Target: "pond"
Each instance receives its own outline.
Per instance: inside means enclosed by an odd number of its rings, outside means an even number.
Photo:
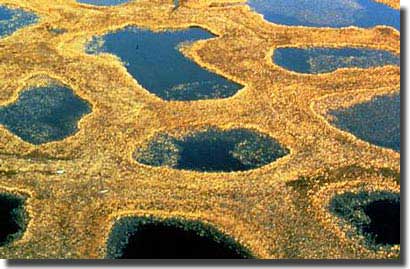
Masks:
[[[240,129],[222,130],[215,128],[210,128],[206,130],[192,133],[180,138],[176,138],[164,133],[157,134],[146,146],[138,149],[134,155],[137,161],[144,164],[154,166],[163,166],[177,169],[213,172],[223,172],[242,171],[259,168],[272,162],[288,154],[289,150],[283,147],[274,139],[265,134],[245,129]]]
[[[10,35],[19,29],[34,23],[38,22],[38,17],[33,13],[25,11],[21,9],[10,8],[0,4],[0,38]]]
[[[27,218],[26,213],[24,207],[24,198],[14,195],[7,193],[0,193],[0,246],[3,246],[21,237],[26,227],[26,222]]]
[[[400,152],[400,93],[375,97],[371,101],[355,105],[351,107],[337,110],[332,110],[328,112],[333,119],[330,123],[341,129],[351,133],[360,139],[364,140],[375,145],[392,149],[396,151]]]
[[[278,0],[248,0],[248,4],[257,12],[262,14],[266,20],[278,24],[317,27],[338,27],[355,26],[367,28],[379,25],[388,25],[400,30],[400,11],[383,4],[370,0]]]
[[[379,245],[389,245],[400,244],[400,196],[399,194],[382,191],[378,192],[368,192],[362,191],[358,193],[347,192],[333,197],[330,204],[330,211],[337,216],[355,226],[359,233],[365,236],[367,244],[371,247],[376,247]]]
[[[222,98],[230,97],[243,87],[203,68],[183,55],[178,49],[181,44],[198,40],[208,39],[214,37],[211,33],[199,28],[191,28],[186,30],[155,32],[134,27],[128,27],[117,31],[107,34],[100,38],[95,37],[91,43],[87,46],[86,51],[90,53],[98,53],[105,52],[113,54],[119,57],[122,61],[130,74],[147,90],[165,100],[178,100],[183,101],[192,100]]]
[[[230,259],[251,258],[252,256],[248,250],[244,248],[231,238],[221,233],[211,225],[202,223],[199,221],[192,221],[177,219],[169,219],[163,220],[147,217],[124,217],[116,222],[110,234],[107,244],[107,257],[111,259],[219,259]]]
[[[131,1],[133,0],[77,0],[78,3],[89,4],[89,5],[104,6],[114,6],[126,3]]]
[[[286,69],[300,73],[315,74],[331,72],[336,70],[339,68],[367,68],[388,65],[400,65],[400,57],[388,51],[370,49],[348,48],[316,48],[279,48],[274,51],[273,58],[274,63]]]
[[[25,141],[36,145],[53,141],[60,140],[74,133],[78,130],[77,125],[82,116],[91,112],[90,104],[76,96],[70,88],[56,84],[43,87],[33,88],[22,91],[16,102],[0,108],[0,123],[10,130],[13,133]]]

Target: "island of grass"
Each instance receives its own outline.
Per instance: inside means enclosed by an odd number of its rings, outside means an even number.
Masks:
[[[207,128],[209,129],[190,133],[180,138],[173,137],[165,133],[159,133],[144,147],[138,148],[134,155],[136,160],[143,164],[154,166],[163,166],[178,169],[199,171],[202,172],[222,172],[243,171],[258,168],[273,162],[282,157],[289,154],[289,150],[281,146],[276,140],[265,134],[247,129],[237,129],[223,130],[216,128]]]
[[[204,259],[208,258],[217,259],[241,259],[253,257],[249,250],[239,244],[232,238],[220,232],[212,226],[198,221],[184,220],[176,218],[162,219],[151,217],[124,217],[116,221],[112,229],[107,242],[107,258],[112,259],[159,259],[163,258],[168,259]]]

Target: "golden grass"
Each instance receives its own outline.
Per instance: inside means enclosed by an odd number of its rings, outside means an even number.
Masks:
[[[304,194],[287,184],[302,177],[309,178],[352,165],[364,167],[347,184],[343,173],[335,180],[347,187],[366,176],[367,170],[372,169],[375,182],[394,182],[382,173],[381,168],[399,172],[401,154],[368,144],[330,126],[320,113],[326,110],[326,98],[330,96],[338,100],[335,104],[340,107],[380,94],[400,90],[400,68],[395,66],[366,69],[343,69],[329,74],[307,75],[292,73],[272,64],[271,55],[276,47],[328,46],[333,47],[352,46],[384,49],[400,54],[400,33],[393,28],[380,26],[368,29],[350,27],[342,29],[291,27],[269,24],[240,1],[192,0],[173,12],[172,0],[139,0],[120,6],[105,8],[78,4],[73,0],[0,0],[0,3],[35,11],[42,18],[38,24],[22,29],[0,41],[0,106],[12,102],[26,86],[44,82],[46,75],[68,85],[80,96],[91,103],[93,111],[79,122],[80,132],[63,140],[36,146],[23,141],[0,126],[0,172],[0,187],[31,193],[28,202],[31,222],[23,239],[0,249],[1,258],[104,258],[105,242],[113,220],[122,215],[176,216],[205,220],[249,247],[258,258],[387,258],[399,252],[374,253],[354,243],[346,243],[343,235],[334,224],[326,222],[329,217],[323,211],[322,191]],[[191,46],[183,48],[183,53],[205,67],[244,85],[244,89],[231,98],[188,102],[165,102],[140,87],[117,59],[109,55],[92,56],[84,53],[84,45],[92,36],[121,28],[126,25],[134,25],[155,30],[200,26],[216,34],[218,38],[196,42]],[[210,125],[221,128],[242,127],[255,128],[270,135],[291,150],[291,154],[274,163],[255,170],[231,173],[203,173],[144,166],[133,160],[132,155],[138,145],[158,131],[181,132]],[[49,32],[50,27],[66,29],[67,33],[59,35]],[[360,90],[360,94],[352,100],[344,97]],[[391,183],[382,183],[380,188],[390,189]],[[327,186],[333,191],[340,187],[336,184]]]

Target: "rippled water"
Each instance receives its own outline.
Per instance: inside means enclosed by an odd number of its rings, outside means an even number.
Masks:
[[[76,132],[77,130],[77,124],[81,117],[86,114],[91,112],[90,104],[76,96],[70,88],[57,85],[51,85],[49,86],[24,90],[20,95],[16,103],[13,103],[4,107],[0,107],[0,122],[13,133],[29,143],[35,144],[39,144],[62,139]]]
[[[128,27],[105,35],[101,38],[95,38],[87,47],[88,53],[96,53],[107,52],[118,56],[124,63],[128,71],[144,88],[165,100],[196,100],[201,99],[224,98],[234,95],[242,86],[226,79],[203,68],[183,55],[178,48],[182,43],[211,38],[215,36],[204,30],[199,28],[191,28],[186,30],[174,31],[154,32],[134,27]]]
[[[348,68],[350,67],[365,68],[388,65],[400,65],[400,57],[387,51],[369,49],[347,48],[339,48],[335,49],[331,48],[310,48],[306,49],[298,48],[279,48],[274,51],[273,59],[274,63],[289,70],[301,73],[308,73],[313,74],[324,73],[334,71],[339,68]]]
[[[277,24],[306,26],[317,27],[344,27],[346,26],[371,27],[378,25],[386,25],[391,26],[399,30],[400,28],[400,12],[385,5],[371,0],[248,0],[248,4],[257,12],[263,14],[264,18],[269,21]]]
[[[400,152],[400,95],[398,94],[377,97],[368,102],[355,105],[349,108],[329,111],[329,115],[333,116],[332,124],[343,130],[350,132],[359,138],[366,141],[379,146],[393,149],[394,150]]]
[[[38,22],[38,17],[33,13],[25,11],[20,9],[9,8],[0,4],[0,38],[5,36],[10,35],[19,29],[31,24]]]

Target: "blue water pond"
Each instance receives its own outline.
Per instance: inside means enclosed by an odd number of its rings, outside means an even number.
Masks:
[[[309,48],[305,49],[299,48],[279,48],[274,51],[273,59],[274,63],[286,69],[297,72],[302,73],[316,74],[321,73],[332,72],[339,68],[347,68],[351,67],[362,68],[367,68],[388,65],[400,65],[400,57],[388,51],[370,49],[348,48]]]
[[[113,6],[122,4],[128,2],[132,1],[130,0],[77,0],[77,2],[87,4],[99,6]]]
[[[248,4],[257,12],[262,14],[266,20],[278,24],[317,27],[336,27],[355,26],[367,28],[379,25],[388,25],[400,30],[400,11],[383,4],[370,0],[248,0]]]
[[[146,147],[140,148],[135,152],[135,157],[137,161],[146,165],[171,167],[176,169],[191,170],[206,172],[220,172],[243,171],[258,168],[268,164],[288,154],[289,150],[283,147],[274,139],[264,134],[254,131],[246,129],[240,129],[222,130],[215,128],[210,128],[206,130],[193,133],[181,138],[172,137],[164,133],[159,134],[150,141]]]
[[[186,30],[155,32],[134,27],[128,27],[118,31],[107,34],[103,36],[103,45],[98,45],[101,40],[96,36],[87,47],[87,53],[94,53],[107,52],[117,56],[124,62],[128,71],[144,88],[165,100],[192,100],[221,98],[230,97],[243,87],[203,68],[183,55],[178,48],[182,43],[211,38],[214,37],[211,33],[199,28],[191,28]]]
[[[48,85],[50,86],[29,89],[22,92],[16,102],[0,108],[0,123],[10,130],[13,133],[25,141],[36,145],[48,142],[62,139],[74,133],[78,130],[77,123],[83,115],[91,112],[90,104],[76,96],[71,89],[58,85]]]
[[[332,124],[341,129],[350,132],[359,138],[379,146],[389,148],[394,150],[400,152],[400,95],[398,94],[380,96],[373,99],[371,101],[355,105],[349,108],[329,111],[329,115],[333,116]]]
[[[38,17],[33,13],[25,11],[21,9],[16,9],[7,7],[3,5],[0,5],[0,38],[5,36],[10,35],[19,29],[31,24],[38,22]]]

